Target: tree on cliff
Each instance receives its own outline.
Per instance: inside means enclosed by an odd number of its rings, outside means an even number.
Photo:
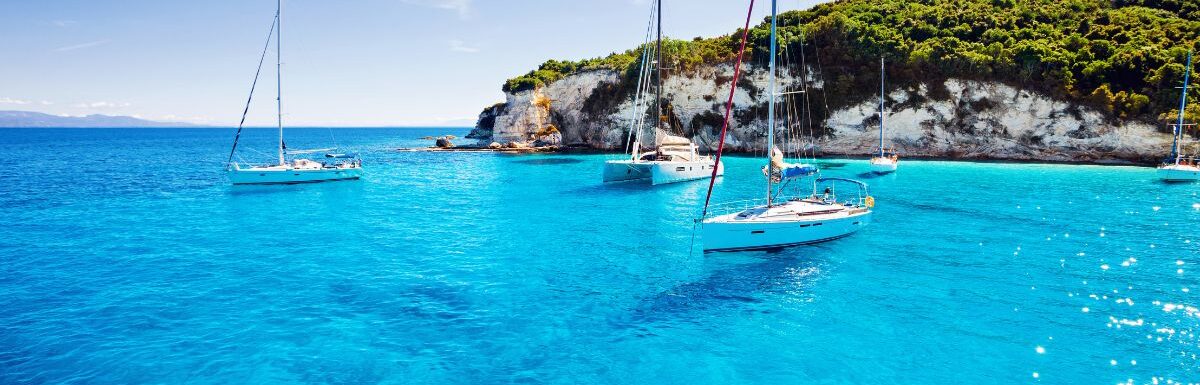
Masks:
[[[866,100],[876,78],[873,67],[880,56],[889,57],[889,76],[897,87],[953,77],[1003,82],[1091,106],[1116,119],[1154,120],[1163,114],[1174,114],[1187,50],[1200,48],[1200,0],[847,0],[818,5],[808,10],[787,12],[781,15],[780,39],[786,51],[798,52],[804,38],[806,54],[820,56],[830,102],[835,108]],[[626,84],[633,84],[641,48],[577,62],[550,60],[532,72],[506,81],[503,91],[517,92],[543,86],[575,72],[604,68],[624,72]],[[682,72],[706,64],[726,63],[735,60],[734,34],[707,39],[669,40],[664,44],[665,65]],[[764,63],[769,41],[769,26],[764,22],[751,30],[749,63]]]

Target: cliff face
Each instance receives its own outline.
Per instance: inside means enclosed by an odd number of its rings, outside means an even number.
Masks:
[[[1162,158],[1170,145],[1170,135],[1158,132],[1153,125],[1137,122],[1114,122],[1098,111],[1000,83],[952,78],[915,84],[898,84],[887,91],[887,139],[902,156],[980,159],[1150,163]],[[537,89],[507,94],[506,102],[485,110],[471,136],[486,145],[491,142],[566,145],[617,151],[623,150],[634,115],[631,97],[620,85],[620,75],[616,71],[594,70],[570,75]],[[676,134],[692,137],[703,147],[715,149],[733,70],[730,65],[716,65],[665,78],[663,94],[664,108]],[[828,113],[814,112],[813,126],[816,145],[820,154],[859,156],[871,154],[878,143],[878,90],[872,96],[847,106],[830,106]],[[735,94],[735,108],[725,149],[736,152],[764,151],[766,143],[767,72],[753,67],[744,75]],[[800,86],[799,75],[786,75],[779,78],[780,90],[796,90]],[[821,104],[821,81],[810,82],[809,103]],[[781,98],[780,121],[787,122],[788,103]],[[552,124],[561,135],[546,141],[545,131]],[[798,107],[803,94],[792,94],[793,102]],[[812,144],[786,143],[790,150]],[[817,75],[809,68],[810,79],[821,79]]]

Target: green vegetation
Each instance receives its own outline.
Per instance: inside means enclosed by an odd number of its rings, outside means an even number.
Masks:
[[[888,58],[888,75],[894,87],[906,87],[951,77],[998,81],[1092,106],[1118,119],[1158,119],[1174,116],[1187,50],[1200,48],[1200,0],[845,0],[780,15],[781,60],[797,61],[803,35],[810,66],[818,55],[832,108],[867,99],[877,80],[878,57]],[[536,88],[576,72],[601,68],[625,72],[625,78],[636,77],[640,48],[580,62],[549,61],[528,74],[507,81],[503,90],[511,92]],[[664,43],[665,66],[673,72],[687,71],[700,65],[730,62],[736,57],[738,33],[709,39],[669,40]],[[760,64],[766,61],[770,22],[753,27],[747,61]]]

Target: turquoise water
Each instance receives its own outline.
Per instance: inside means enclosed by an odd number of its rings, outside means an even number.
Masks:
[[[0,355],[0,383],[814,383],[1159,383],[1200,380],[1198,285],[1197,186],[1157,184],[1148,168],[904,161],[897,175],[866,178],[864,160],[824,160],[824,175],[860,177],[869,182],[878,201],[873,225],[857,235],[830,243],[769,253],[690,254],[691,220],[704,195],[702,182],[650,188],[599,183],[603,156],[396,152],[394,148],[428,144],[419,137],[466,130],[392,129],[337,129],[337,139],[363,152],[368,174],[359,182],[241,188],[228,186],[220,172],[232,132],[220,129],[5,129],[0,134],[8,159],[0,165]],[[715,201],[761,195],[758,159],[732,157]],[[290,147],[321,146],[330,137],[325,129],[290,130]],[[271,130],[252,130],[246,144],[269,149]]]

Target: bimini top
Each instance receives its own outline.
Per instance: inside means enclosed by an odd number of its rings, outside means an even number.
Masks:
[[[868,185],[862,181],[851,179],[835,177],[826,177],[824,178],[818,178],[817,181],[818,183],[830,181],[841,182],[845,182],[857,185],[860,187],[865,189],[868,188]]]

